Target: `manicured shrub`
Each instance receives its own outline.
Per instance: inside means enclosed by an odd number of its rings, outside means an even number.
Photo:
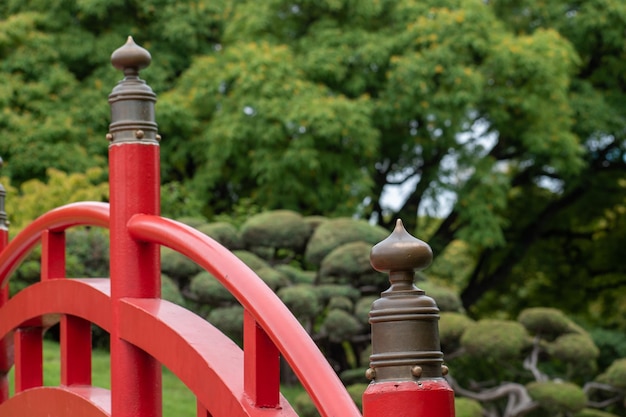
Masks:
[[[277,210],[260,213],[248,218],[241,228],[241,234],[244,245],[249,248],[256,247],[266,247],[288,249],[298,252],[302,251],[311,234],[311,228],[301,215],[293,211],[287,210]]]
[[[287,276],[292,283],[297,284],[301,283],[306,284],[313,284],[315,280],[316,275],[316,271],[307,271],[295,266],[287,264],[283,264],[277,265],[274,268],[282,273]]]
[[[359,333],[362,329],[361,325],[354,316],[342,310],[334,309],[329,311],[322,324],[322,330],[328,337],[331,342],[339,343],[345,340],[349,340],[353,336]]]
[[[209,304],[211,306],[218,306],[227,303],[235,302],[235,298],[213,275],[206,271],[202,271],[193,277],[190,283],[189,289],[191,293],[198,302]]]
[[[278,291],[278,295],[283,302],[296,317],[302,321],[313,318],[321,311],[321,307],[319,303],[318,299],[312,286],[308,284],[297,284],[297,285],[285,287]]]
[[[165,274],[177,282],[181,283],[185,283],[202,270],[202,268],[185,256],[167,247],[161,246],[161,272]]]
[[[454,401],[455,409],[455,417],[483,417],[483,411],[482,407],[478,401],[472,399],[461,397],[455,397]]]
[[[522,349],[527,346],[529,342],[528,335],[525,328],[519,323],[511,321],[490,319],[478,321],[475,325],[468,327],[461,337],[461,344],[471,356],[486,358],[491,358],[499,360],[507,360],[521,357]]]
[[[182,306],[185,306],[185,301],[177,285],[171,278],[166,275],[162,274],[161,277],[161,298]]]
[[[317,295],[320,301],[325,306],[331,298],[335,296],[344,296],[354,301],[358,300],[361,294],[357,289],[347,285],[324,284],[320,285],[316,285],[314,288]]]
[[[582,388],[574,384],[566,382],[544,381],[546,382],[535,382],[529,383],[526,387],[531,398],[539,403],[541,407],[555,415],[565,412],[572,413],[582,410],[586,406],[587,398]]]
[[[232,252],[236,256],[253,271],[257,271],[263,268],[271,268],[271,266],[264,260],[258,256],[251,252],[244,250],[236,250]]]
[[[548,345],[548,352],[555,357],[563,361],[574,363],[589,363],[597,359],[599,352],[592,339],[586,335],[574,333],[560,335],[556,340]]]
[[[360,241],[343,244],[332,250],[322,261],[319,272],[319,283],[341,283],[350,284],[358,288],[369,285],[373,286],[375,290],[381,290],[388,287],[388,280],[385,274],[375,271],[370,264],[370,252],[373,245],[366,242]]]
[[[460,340],[465,331],[471,326],[475,324],[474,320],[473,320],[464,314],[453,312],[440,312],[439,331],[439,336],[443,352],[449,352],[458,349],[460,346]]]
[[[211,311],[207,318],[207,320],[229,337],[236,343],[241,346],[243,341],[243,308],[239,305],[232,305],[234,306],[220,307]]]
[[[354,303],[348,298],[344,296],[334,296],[329,300],[328,304],[328,308],[332,310],[333,309],[337,309],[342,310],[349,313],[352,313],[354,307]]]
[[[306,261],[313,265],[317,266],[321,265],[322,261],[331,251],[340,246],[349,242],[362,241],[373,245],[385,239],[390,233],[379,226],[373,226],[365,221],[348,218],[335,218],[321,223],[315,230],[306,247],[305,256]]]
[[[354,312],[355,317],[364,325],[369,325],[369,314],[371,310],[372,304],[375,300],[380,297],[372,295],[370,296],[366,296],[361,298],[356,302]]]
[[[243,248],[242,240],[236,228],[232,224],[225,222],[214,222],[204,224],[197,227],[197,230],[212,238],[230,250],[237,250]]]
[[[626,390],[626,358],[622,358],[615,361],[607,368],[605,372],[598,376],[596,380],[601,383],[612,385],[618,388]]]
[[[564,333],[576,332],[577,328],[573,322],[561,311],[553,308],[539,307],[524,309],[518,316],[518,321],[532,334],[538,334],[547,339],[553,339]]]
[[[417,286],[421,289],[425,291],[426,295],[434,299],[440,311],[458,312],[462,312],[463,310],[462,302],[458,293],[448,288],[428,282],[422,282]]]
[[[281,288],[286,286],[290,284],[288,277],[279,271],[275,269],[270,267],[260,268],[256,272],[261,279],[275,292]]]

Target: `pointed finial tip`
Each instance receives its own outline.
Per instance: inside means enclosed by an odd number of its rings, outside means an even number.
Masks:
[[[111,56],[111,62],[114,67],[119,70],[130,70],[135,73],[149,65],[151,61],[151,55],[147,50],[136,44],[132,36],[129,35],[125,44],[113,52]]]
[[[380,242],[372,248],[370,256],[370,262],[375,269],[382,272],[405,270],[424,269],[432,262],[433,256],[432,251],[429,245],[409,234],[404,227],[401,219],[397,219],[395,228],[388,238]]]

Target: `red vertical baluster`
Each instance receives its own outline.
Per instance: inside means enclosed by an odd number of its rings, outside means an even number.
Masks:
[[[14,334],[15,388],[15,394],[27,389],[43,385],[43,365],[42,342],[42,331],[41,327],[24,327],[16,330]]]
[[[75,316],[62,315],[60,326],[61,358],[61,385],[91,385],[91,326],[90,322]],[[65,253],[66,247],[65,232],[45,231],[42,236],[42,280],[65,278],[66,272]]]
[[[112,119],[107,136],[109,142],[110,220],[110,256],[111,292],[113,312],[111,335],[111,369],[112,417],[159,417],[161,413],[161,366],[152,357],[140,349],[119,338],[118,329],[121,318],[118,300],[127,297],[151,298],[160,296],[160,280],[159,249],[157,245],[134,241],[129,235],[126,224],[134,214],[159,214],[160,194],[159,150],[157,128],[154,118],[154,105],[157,97],[138,75],[139,70],[148,66],[151,60],[150,54],[138,45],[129,37],[128,42],[112,54],[111,60],[114,67],[124,71],[125,77],[113,90],[109,97]]]
[[[280,355],[279,351],[263,329],[259,325],[251,314],[245,309],[244,316],[244,389],[246,394],[253,402],[256,407],[271,408],[278,407],[279,403],[280,379]]]

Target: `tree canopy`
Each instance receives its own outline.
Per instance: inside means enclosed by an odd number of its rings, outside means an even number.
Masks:
[[[456,278],[465,307],[475,313],[502,308],[514,314],[525,307],[551,303],[573,313],[592,302],[585,313],[590,320],[604,318],[607,309],[621,309],[626,278],[619,245],[626,236],[626,116],[625,2],[618,0],[567,1],[507,0],[361,0],[176,1],[172,0],[66,0],[55,2],[6,0],[0,6],[0,154],[6,162],[3,172],[15,187],[33,178],[44,180],[49,167],[70,173],[105,164],[108,109],[106,98],[120,75],[110,66],[109,56],[129,34],[152,53],[155,62],[141,74],[159,95],[157,118],[162,136],[163,182],[175,192],[167,203],[187,216],[192,206],[209,218],[245,208],[295,210],[304,215],[356,215],[387,227],[398,216],[416,236],[427,237],[436,255],[460,240],[472,258],[462,279]],[[404,186],[398,206],[391,206],[385,196],[395,186]],[[616,313],[613,325],[626,327]],[[443,204],[441,195],[454,196]]]

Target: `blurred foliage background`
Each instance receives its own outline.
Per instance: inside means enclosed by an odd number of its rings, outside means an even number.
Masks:
[[[233,250],[277,292],[318,342],[340,374],[366,365],[369,303],[388,284],[369,267],[368,247],[385,237],[396,218],[402,218],[408,230],[431,245],[436,261],[419,277],[443,310],[458,313],[456,336],[451,341],[454,375],[460,385],[479,390],[493,367],[464,342],[465,324],[495,319],[524,342],[509,349],[522,363],[517,373],[499,375],[500,380],[518,381],[534,402],[550,412],[600,414],[561,407],[547,386],[527,385],[544,374],[574,382],[581,390],[600,374],[612,379],[624,369],[610,364],[626,354],[626,268],[622,262],[626,228],[626,3],[620,0],[553,1],[527,0],[361,0],[285,1],[183,0],[4,0],[0,5],[0,155],[5,161],[0,181],[8,191],[7,206],[13,235],[42,212],[71,201],[107,200],[106,133],[109,120],[108,94],[121,76],[109,65],[110,54],[130,35],[153,54],[153,64],[141,74],[158,94],[157,119],[162,137],[162,214],[192,224]],[[213,278],[174,254],[163,251],[164,294],[215,321],[237,339],[237,307]],[[69,233],[69,270],[74,277],[107,275],[107,234],[91,228]],[[584,376],[572,371],[555,342],[521,320],[525,312],[550,307],[579,327],[558,333],[592,362]],[[38,277],[38,256],[35,252],[11,280],[14,292]],[[507,407],[496,402],[490,409],[464,400],[468,411],[499,413]],[[537,352],[536,367],[524,368],[524,355]],[[604,400],[587,393],[586,403]],[[619,401],[607,405],[620,414]]]

